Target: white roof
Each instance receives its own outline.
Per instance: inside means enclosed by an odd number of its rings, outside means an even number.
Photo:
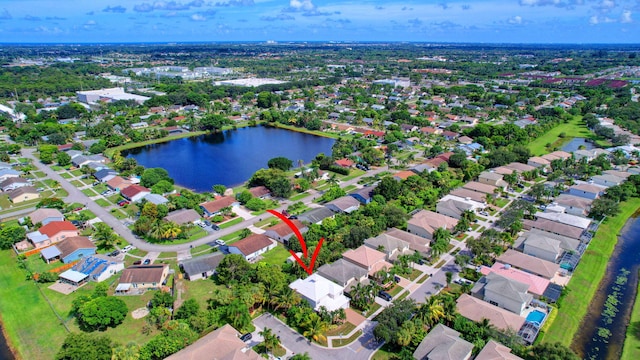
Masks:
[[[68,280],[72,282],[78,283],[86,279],[89,275],[73,270],[70,269],[60,274],[59,277]]]
[[[121,283],[119,284],[118,284],[115,290],[116,292],[121,291],[127,291],[131,288],[131,284],[127,283]]]
[[[39,243],[45,241],[49,239],[48,236],[45,235],[40,233],[39,231],[35,231],[27,234],[27,238],[33,242],[31,243]]]
[[[586,218],[564,213],[558,213],[548,212],[550,213],[544,212],[546,213],[536,213],[535,215],[539,218],[541,218],[568,225],[576,227],[583,229],[587,229],[592,221]]]
[[[343,287],[315,273],[305,279],[299,279],[290,284],[290,287],[306,298],[313,300],[317,305],[316,310],[320,308],[320,306],[325,306],[329,311],[333,311],[339,308],[342,308],[345,303],[348,303],[349,300],[342,294],[344,289]]]

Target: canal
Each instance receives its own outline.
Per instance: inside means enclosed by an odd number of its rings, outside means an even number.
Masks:
[[[621,354],[630,315],[634,302],[638,280],[638,272],[640,261],[640,213],[636,212],[623,229],[615,249],[608,264],[606,273],[582,323],[581,330],[574,340],[572,347],[583,359],[619,359]]]
[[[231,187],[241,184],[250,178],[255,171],[261,168],[266,168],[269,159],[280,156],[288,158],[297,166],[299,160],[309,163],[319,153],[331,154],[331,149],[335,141],[334,139],[265,126],[256,126],[193,137],[179,139],[124,151],[121,155],[135,158],[138,163],[146,167],[161,167],[167,170],[177,184],[198,191],[211,191],[212,185],[221,184]]]

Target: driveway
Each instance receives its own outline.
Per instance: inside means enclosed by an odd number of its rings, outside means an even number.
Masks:
[[[456,278],[456,274],[462,270],[455,264],[455,258],[448,254],[442,256],[450,258],[441,268],[436,270],[429,279],[428,279],[412,292],[408,297],[414,300],[418,303],[425,303],[427,298],[438,293],[443,288],[446,286],[446,272],[451,271],[453,274],[452,279]]]
[[[321,347],[312,343],[277,319],[270,314],[264,314],[252,321],[256,327],[255,336],[258,332],[267,327],[273,330],[274,334],[280,336],[281,344],[290,351],[296,354],[307,352],[313,360],[333,360],[337,359],[360,360],[368,360],[378,348],[382,345],[375,342],[372,333],[376,323],[370,323],[364,330],[364,335],[348,346],[341,348],[333,349]]]

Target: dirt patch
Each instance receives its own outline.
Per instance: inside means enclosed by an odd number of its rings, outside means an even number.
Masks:
[[[132,314],[133,319],[139,319],[144,317],[148,315],[149,313],[149,312],[148,308],[144,307],[142,308],[140,308],[133,311]]]

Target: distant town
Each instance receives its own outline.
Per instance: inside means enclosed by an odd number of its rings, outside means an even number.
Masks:
[[[635,215],[640,206],[640,67],[637,47],[606,46],[444,45],[389,43],[267,43],[71,46],[6,46],[0,54],[0,316],[7,359],[302,359],[405,360],[640,358],[637,262],[634,256],[640,248]]]

